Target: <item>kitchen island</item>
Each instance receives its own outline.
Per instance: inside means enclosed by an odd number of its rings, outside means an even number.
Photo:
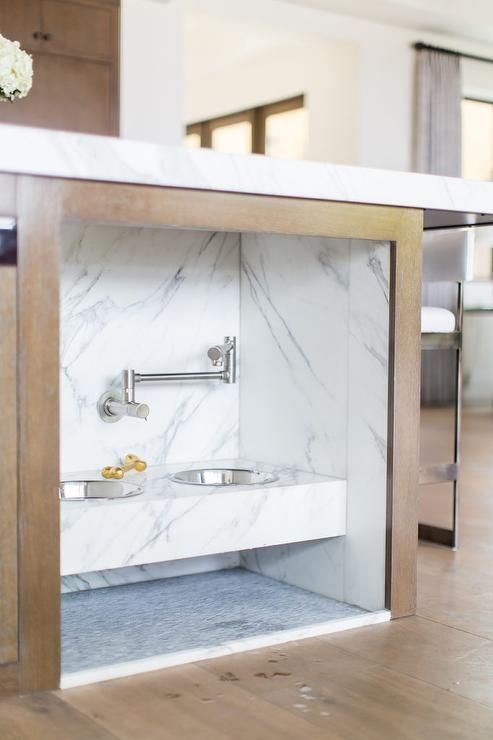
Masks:
[[[1,382],[6,394],[3,505],[5,535],[0,543],[2,607],[0,674],[13,690],[28,691],[60,686],[60,574],[72,579],[65,590],[80,591],[81,578],[93,589],[110,574],[127,573],[118,584],[137,580],[128,567],[154,567],[158,581],[169,575],[193,579],[228,568],[323,597],[380,618],[407,616],[415,611],[416,581],[421,259],[423,213],[487,214],[493,212],[493,185],[433,177],[157,147],[148,144],[11,127],[0,127],[1,314],[9,320],[1,341]],[[288,472],[296,484],[263,488],[256,505],[238,493],[226,492],[228,510],[217,548],[202,534],[199,542],[190,527],[210,527],[225,510],[213,488],[198,495],[155,492],[129,502],[62,502],[60,515],[59,480],[114,464],[130,450],[146,457],[153,480],[162,466],[194,461],[253,460],[259,469]],[[195,369],[203,347],[229,333],[239,341],[239,369],[237,385],[211,388],[205,384],[148,389],[149,423],[130,418],[106,426],[97,415],[97,399],[125,367],[136,365],[146,372]],[[305,490],[295,482],[317,480],[321,478],[311,517],[326,517],[324,523],[309,519],[302,502],[292,503],[285,523],[282,497]],[[182,500],[201,507],[188,529],[169,529]],[[233,534],[245,516],[256,528],[251,536]],[[130,527],[146,515],[148,534]],[[140,555],[131,550],[138,534]],[[314,634],[306,624],[299,635]]]

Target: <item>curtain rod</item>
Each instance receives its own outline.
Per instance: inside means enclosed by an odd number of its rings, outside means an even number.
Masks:
[[[416,50],[428,50],[435,51],[450,55],[481,62],[488,63],[493,63],[493,58],[490,58],[472,54],[460,52],[460,51],[435,46],[427,44],[423,42],[417,42],[413,44],[413,45]]]

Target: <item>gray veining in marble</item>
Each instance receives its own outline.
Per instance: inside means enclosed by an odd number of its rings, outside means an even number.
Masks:
[[[152,464],[187,460],[238,456],[238,403],[239,385],[199,382],[138,385],[136,397],[150,404],[151,412],[147,422],[126,417],[116,424],[106,424],[98,418],[96,407],[99,396],[118,380],[122,370],[129,367],[141,372],[194,371],[211,369],[206,353],[209,346],[239,332],[239,235],[167,229],[131,228],[69,224],[62,231],[61,308],[61,472],[115,465],[128,452],[135,452]]]
[[[299,505],[286,516],[284,501],[262,496],[260,509],[238,496],[239,509],[226,513],[215,495],[193,504],[173,500],[149,501],[144,496],[130,506],[114,503],[103,517],[96,504],[73,505],[62,518],[62,574],[115,569],[120,580],[119,567],[252,548],[241,556],[241,565],[310,590],[373,610],[383,606],[387,397],[389,247],[375,242],[260,234],[238,235],[151,229],[122,229],[73,225],[66,228],[62,312],[62,453],[65,471],[115,462],[126,451],[138,452],[154,465],[189,460],[191,450],[198,461],[238,456],[265,461],[289,469],[349,479],[348,528],[346,539],[341,528],[329,526],[336,510],[326,507],[314,520],[318,527],[294,526],[309,514],[300,489]],[[140,365],[140,369],[196,369],[202,350],[228,332],[238,335],[241,360],[238,386],[138,386],[139,398],[150,402],[153,416],[147,425],[131,418],[107,426],[94,413],[98,395],[123,366]],[[93,573],[89,578],[71,578],[70,587],[104,581]],[[166,535],[171,517],[173,536],[165,550],[156,546]],[[289,533],[272,535],[277,521],[291,525]],[[264,526],[260,546],[249,536]],[[224,540],[224,531],[232,526],[237,536]],[[213,532],[210,538],[201,522],[212,523]],[[68,563],[68,554],[77,548],[77,558]],[[129,573],[133,581],[140,571]]]
[[[67,593],[109,587],[187,575],[203,573],[231,568],[240,567],[240,553],[230,552],[218,554],[157,563],[148,563],[132,566],[66,575],[61,577],[61,593]]]
[[[237,640],[365,613],[361,609],[240,569],[229,570],[62,595],[62,672],[66,673],[196,648],[207,648]]]
[[[265,575],[373,610],[383,608],[385,575],[386,461],[388,382],[389,270],[389,244],[369,241],[279,237],[265,234],[242,237],[242,307],[241,318],[244,356],[243,375],[250,381],[240,397],[240,453],[250,456],[265,448],[282,461],[295,460],[299,465],[347,478],[347,536],[316,542],[288,543],[241,553],[241,564]],[[262,369],[255,365],[251,354],[259,347],[265,360]],[[260,395],[251,391],[261,385]]]
[[[243,234],[242,239],[241,270],[242,391],[240,395],[240,447],[242,456],[261,458],[319,473],[345,478],[346,468],[348,313],[349,307],[349,254],[348,241],[315,237],[300,237],[265,234]]]
[[[223,153],[205,149],[166,146],[117,138],[7,125],[0,125],[0,171],[5,172],[82,179],[159,185],[171,187],[307,198],[322,200],[389,205],[481,213],[493,213],[493,183],[414,173],[381,170],[316,162]]]
[[[215,461],[219,467],[235,467],[260,470],[274,473],[276,479],[264,484],[225,486],[200,486],[176,483],[170,476],[179,470],[200,467],[204,464],[199,461],[162,466],[150,466],[144,474],[132,474],[144,490],[142,495],[118,500],[63,501],[61,507],[61,574],[67,575],[211,555],[269,545],[343,535],[345,531],[346,509],[346,483],[342,479],[241,459]],[[93,473],[73,474],[76,479],[90,479],[98,476]]]
[[[347,510],[348,524],[347,535],[344,539],[345,581],[342,599],[356,602],[370,610],[383,608],[385,601],[385,570],[387,483],[388,390],[390,247],[386,242],[354,241],[351,248],[352,254],[350,270],[351,291],[349,329],[348,381],[350,390],[348,401],[348,506]]]

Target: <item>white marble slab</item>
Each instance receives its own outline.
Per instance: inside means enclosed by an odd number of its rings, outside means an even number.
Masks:
[[[234,551],[282,543],[339,536],[345,534],[346,504],[346,485],[344,480],[274,465],[268,465],[243,459],[214,461],[216,466],[246,467],[272,471],[278,476],[278,481],[260,486],[211,487],[177,484],[170,480],[169,474],[185,467],[204,467],[204,461],[150,468],[146,474],[133,476],[146,490],[140,497],[109,501],[61,502],[61,575],[65,575]],[[95,474],[77,472],[71,478],[98,478]]]
[[[348,524],[345,537],[323,541],[291,543],[242,553],[241,565],[268,576],[371,610],[383,608],[385,574],[387,402],[388,396],[389,263],[390,250],[388,243],[303,238],[299,240],[266,235],[242,237],[241,321],[243,348],[243,376],[246,381],[240,399],[240,455],[254,456],[264,449],[283,463],[292,460],[313,470],[347,478]]]
[[[171,578],[193,574],[208,573],[216,571],[240,567],[240,554],[236,552],[223,553],[169,561],[169,562],[148,563],[132,566],[66,575],[61,577],[61,593],[69,593],[149,581]]]
[[[246,497],[239,526],[231,511],[199,499],[188,514],[183,488],[178,503],[168,499],[163,526],[163,498],[133,507],[133,501],[104,504],[104,517],[94,504],[64,504],[62,510],[64,546],[61,572],[74,575],[68,589],[109,582],[132,582],[150,575],[141,569],[160,562],[242,550],[241,565],[286,582],[371,609],[383,606],[385,532],[389,245],[385,244],[307,237],[242,234],[239,247],[234,236],[228,236],[227,281],[213,267],[210,290],[204,293],[203,306],[219,323],[231,305],[235,306],[241,354],[241,373],[232,411],[216,393],[210,400],[209,414],[222,413],[220,424],[234,420],[235,434],[220,436],[226,449],[238,450],[243,458],[274,460],[277,465],[347,479],[351,497],[346,506],[351,527],[343,539],[309,521],[295,532],[278,534],[275,523],[287,500],[262,502],[262,522],[270,522],[271,531],[258,540],[259,522],[250,530],[253,500]],[[74,394],[66,397],[69,410],[82,415],[69,417],[65,429],[73,455],[64,469],[78,469],[79,449],[98,451],[111,442],[110,458],[90,457],[101,466],[119,458],[124,449],[142,452],[141,432],[148,428],[137,420],[125,419],[126,427],[102,424],[95,413],[90,367],[99,355],[116,366],[129,364],[128,356],[115,362],[126,327],[129,310],[138,307],[135,326],[142,320],[153,364],[156,330],[169,331],[167,316],[179,328],[187,310],[177,311],[172,301],[164,307],[158,323],[149,325],[148,274],[154,279],[155,266],[166,274],[183,270],[183,253],[196,256],[197,244],[217,248],[218,235],[205,236],[176,232],[156,232],[93,228],[69,227],[67,243],[74,246],[66,252],[71,300],[64,299],[62,315],[75,337],[72,343],[87,350],[84,363],[75,352]],[[148,446],[149,462],[170,464],[185,458],[190,445],[210,445],[210,458],[199,449],[196,459],[214,459],[218,452],[215,429],[209,434],[209,417],[195,414],[176,423],[182,444]],[[123,303],[124,312],[108,323],[108,334],[116,340],[109,357],[95,332],[85,345],[78,333],[77,316],[88,300],[89,315],[99,310],[98,279]],[[175,388],[160,408],[157,432],[161,442],[160,420],[168,418],[172,430],[181,405]],[[136,301],[131,259],[137,247],[149,270],[136,285],[142,296]],[[201,291],[210,267],[218,264],[214,251],[190,276]],[[91,249],[106,260],[102,274],[94,273]],[[113,244],[126,253],[123,275],[119,257],[111,258]],[[165,543],[168,519],[172,518],[173,537]],[[300,501],[304,522],[313,513]],[[183,334],[177,330],[173,343],[183,347]],[[194,287],[180,286],[184,302]],[[163,389],[156,385],[154,403],[159,403]],[[96,285],[95,295],[85,289],[85,281]],[[93,396],[86,408],[76,399]],[[79,281],[82,307],[77,303]],[[162,257],[162,238],[168,258]],[[139,395],[149,389],[141,385]]]
[[[240,455],[251,458],[266,458],[280,463],[345,478],[346,466],[347,407],[347,366],[350,250],[348,240],[263,234],[243,234],[241,253],[241,296],[240,319],[242,343],[242,376],[240,398]]]
[[[40,175],[82,179],[156,185],[330,200],[483,213],[493,213],[493,183],[470,181],[455,178],[362,168],[325,163],[290,161],[254,155],[229,155],[208,150],[165,147],[149,143],[15,126],[0,125],[0,172]]]
[[[147,421],[125,418],[115,424],[104,423],[97,414],[97,398],[118,381],[122,370],[129,367],[141,372],[180,372],[213,369],[207,357],[207,347],[222,341],[226,335],[239,335],[239,235],[182,230],[122,228],[68,224],[62,232],[60,389],[61,395],[61,471],[91,469],[117,464],[127,452],[137,453],[150,464],[238,456],[239,386],[214,382],[158,383],[137,385],[137,398],[148,403],[151,411]]]
[[[348,517],[347,535],[344,539],[344,588],[342,596],[345,601],[358,604],[369,610],[382,609],[385,603],[385,565],[387,506],[387,462],[389,371],[389,311],[390,247],[388,243],[354,241],[351,245],[349,338],[348,351],[348,437],[347,441]]]

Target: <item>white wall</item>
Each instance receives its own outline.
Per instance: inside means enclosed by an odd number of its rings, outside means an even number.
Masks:
[[[167,3],[163,0],[121,0],[121,70],[120,135],[124,138],[167,144],[181,144],[183,128],[182,115],[183,83],[183,41],[181,10],[176,0]]]
[[[301,7],[276,0],[252,0],[232,3],[227,0],[152,0],[121,0],[121,137],[174,145],[182,144],[183,124],[305,93],[310,116],[308,159],[406,170],[412,167],[413,72],[414,56],[410,43],[419,39],[485,55],[491,54],[488,47],[470,41],[400,28]],[[466,61],[463,66],[464,90],[466,95],[493,99],[493,66]]]
[[[493,66],[490,64],[467,60],[463,60],[462,67],[463,89],[465,96],[475,98],[493,101]],[[490,50],[487,56],[493,57],[492,51]]]
[[[209,0],[206,6],[198,0],[180,0],[185,14],[185,120],[189,123],[305,92],[311,121],[310,140],[307,158],[349,164],[406,170],[412,167],[414,74],[414,53],[411,44],[418,40],[489,56],[492,50],[487,46],[463,39],[377,23],[297,6],[275,0],[251,0],[247,3],[232,3],[227,0]],[[493,66],[464,62],[464,94],[493,97]]]

